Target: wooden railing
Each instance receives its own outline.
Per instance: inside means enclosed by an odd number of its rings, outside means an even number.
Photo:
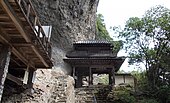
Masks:
[[[37,15],[34,9],[33,5],[30,0],[15,0],[20,7],[21,11],[23,12],[24,16],[29,24],[31,28],[34,32],[34,36],[36,37],[35,41],[36,45],[38,40],[39,44],[40,45],[41,45],[46,52],[47,50],[47,52],[50,56],[51,52],[51,46],[50,41],[50,37],[49,33],[47,36],[44,31]]]

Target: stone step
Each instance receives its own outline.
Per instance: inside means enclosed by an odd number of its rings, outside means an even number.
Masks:
[[[107,86],[101,86],[97,87],[90,87],[76,88],[75,92],[76,96],[77,100],[76,98],[76,103],[93,103],[94,101],[94,94],[97,101],[97,103],[113,103],[113,101],[109,102],[111,101],[108,102],[106,99],[106,96],[103,94],[98,94],[97,90],[98,92],[100,90],[101,91]]]

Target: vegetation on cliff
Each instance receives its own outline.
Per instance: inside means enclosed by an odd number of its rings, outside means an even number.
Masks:
[[[111,42],[114,46],[113,50],[114,52],[118,52],[121,48],[123,46],[122,41],[114,41],[112,37],[110,36],[108,30],[107,32],[106,26],[104,22],[104,18],[102,14],[97,14],[96,27],[97,32],[96,39],[99,40],[106,40]]]

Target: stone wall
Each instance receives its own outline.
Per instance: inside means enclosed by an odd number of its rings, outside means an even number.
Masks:
[[[48,102],[51,103],[75,103],[74,84],[74,79],[71,77],[67,75],[56,76],[54,75],[52,79],[53,81],[53,85],[51,90],[51,94],[50,98]]]
[[[67,75],[66,75],[62,72],[51,70],[39,70],[35,72],[37,73],[37,75],[34,84],[33,89],[28,89],[21,93],[20,94],[16,93],[12,94],[10,91],[9,96],[3,97],[2,103],[75,103],[74,85],[74,81],[73,78]],[[12,89],[11,87],[10,89]]]

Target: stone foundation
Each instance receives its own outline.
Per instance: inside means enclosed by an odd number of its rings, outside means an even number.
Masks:
[[[74,82],[73,78],[67,75],[66,75],[62,72],[50,70],[38,70],[37,73],[36,79],[34,85],[33,84],[33,89],[28,89],[23,92],[19,94],[13,92],[13,95],[11,90],[10,95],[10,96],[3,97],[2,103],[75,103],[75,101],[74,96],[75,98],[74,91]]]

